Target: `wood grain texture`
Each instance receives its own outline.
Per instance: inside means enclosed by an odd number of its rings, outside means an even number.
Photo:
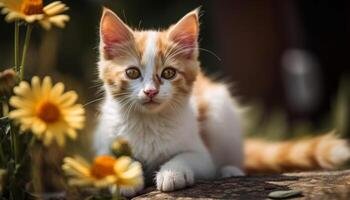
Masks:
[[[350,199],[350,170],[344,170],[346,171],[316,172],[292,173],[278,175],[274,175],[237,177],[221,180],[200,182],[190,188],[170,193],[162,193],[151,188],[147,190],[148,192],[133,199],[140,200],[157,199],[161,200],[166,199],[243,199],[248,200],[267,199],[269,193],[274,191],[296,189],[302,191],[302,196],[292,199]]]

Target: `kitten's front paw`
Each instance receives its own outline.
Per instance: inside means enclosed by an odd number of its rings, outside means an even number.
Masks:
[[[170,170],[172,169],[168,169],[166,170],[161,170],[161,171],[157,173],[156,180],[157,189],[164,192],[169,192],[180,189],[190,186],[194,184],[194,175],[191,169],[184,169],[180,170],[176,169]]]

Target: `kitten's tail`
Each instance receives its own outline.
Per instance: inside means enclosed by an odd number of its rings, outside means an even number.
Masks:
[[[325,135],[313,138],[294,141],[276,142],[266,142],[261,140],[249,139],[245,142],[245,160],[244,164],[247,173],[263,173],[282,172],[302,170],[333,169],[345,163],[350,157],[350,148],[346,140],[338,138],[333,132]]]

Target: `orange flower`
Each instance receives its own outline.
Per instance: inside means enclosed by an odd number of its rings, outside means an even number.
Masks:
[[[111,156],[105,155],[100,156],[96,157],[93,163],[89,164],[83,159],[79,157],[72,158],[67,156],[64,160],[64,163],[62,167],[66,174],[69,178],[68,184],[72,186],[93,186],[98,188],[102,188],[111,186],[126,187],[134,187],[143,184],[143,178],[141,165],[140,162],[132,161],[131,157],[123,156],[119,158],[115,158]]]
[[[0,7],[3,7],[1,13],[6,15],[5,21],[10,22],[17,20],[23,20],[28,23],[38,22],[42,27],[46,29],[50,29],[54,25],[61,28],[64,28],[67,21],[69,21],[69,16],[61,13],[69,9],[66,5],[59,1],[55,1],[44,7],[42,0],[0,0]]]

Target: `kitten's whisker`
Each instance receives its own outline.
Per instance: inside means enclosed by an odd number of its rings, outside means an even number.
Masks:
[[[173,51],[177,46],[178,45],[172,45],[171,47],[166,49],[165,56],[166,57],[168,57]]]
[[[176,56],[182,53],[192,49],[197,49],[195,48],[191,48],[181,47],[183,48],[179,48],[177,49],[169,55],[169,59],[172,59]]]
[[[132,109],[135,104],[132,100],[131,102],[131,97],[133,97],[129,94],[128,94],[124,96],[123,96],[119,99],[119,103],[123,110],[127,111],[122,113],[123,117],[123,118],[128,119],[129,119],[131,109]]]
[[[201,48],[197,48],[197,49],[208,53],[212,55],[219,61],[221,61],[221,58],[216,54],[214,52],[207,49]]]
[[[172,48],[167,49],[165,56],[165,61],[167,61],[167,59],[175,57],[173,55],[182,50],[182,48],[178,48],[178,47],[177,45],[173,45],[173,46],[170,47]]]
[[[221,58],[216,54],[214,52],[207,49],[197,47],[193,48],[192,48],[189,46],[178,47],[179,46],[173,46],[168,50],[165,56],[165,60],[167,61],[172,59],[178,55],[189,50],[198,50],[206,52],[213,56],[219,61],[221,61]],[[174,51],[172,50],[176,47],[177,47],[179,48]],[[168,53],[169,50],[170,53]]]
[[[113,94],[113,98],[114,97],[126,96],[130,93],[127,92],[123,93],[121,93]]]
[[[84,104],[83,107],[85,107],[91,104],[99,101],[104,99],[104,97],[100,97],[102,98],[98,98],[90,101]]]
[[[89,89],[101,87],[104,85],[102,84],[95,84],[97,85],[93,85],[89,87]]]
[[[135,109],[137,108],[137,104],[135,103],[134,102],[134,107],[133,111],[134,113],[138,110]]]
[[[133,103],[131,100],[130,103],[128,107],[127,106],[126,119],[128,120],[130,115],[130,111],[133,105]],[[129,123],[128,122],[128,124],[129,124]]]
[[[130,101],[129,97],[124,97],[120,99],[119,102],[121,106],[121,107],[125,107],[126,105],[130,103]]]

